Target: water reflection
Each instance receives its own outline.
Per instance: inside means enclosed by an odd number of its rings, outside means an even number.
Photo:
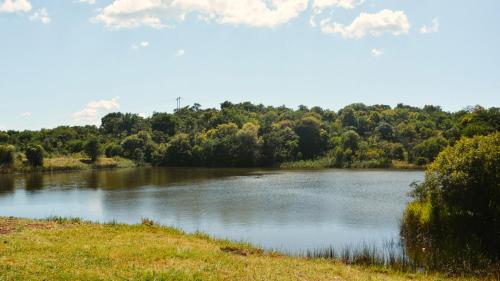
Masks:
[[[188,231],[201,230],[218,237],[236,240],[244,240],[270,248],[292,251],[335,245],[355,244],[364,241],[381,242],[397,236],[399,219],[408,199],[406,195],[410,182],[423,179],[423,173],[406,171],[360,171],[338,170],[316,171],[280,171],[237,169],[179,169],[140,168],[109,171],[91,171],[71,173],[41,174],[26,176],[0,177],[1,187],[9,191],[0,193],[0,215],[10,215],[28,217],[44,217],[52,215],[77,216],[93,220],[105,221],[116,220],[129,223],[138,223],[144,216],[164,224],[176,226]]]

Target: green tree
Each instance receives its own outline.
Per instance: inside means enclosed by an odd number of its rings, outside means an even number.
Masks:
[[[382,122],[376,127],[375,132],[379,134],[382,139],[386,140],[390,140],[393,138],[394,132],[393,126],[385,122]]]
[[[166,113],[162,113],[154,112],[150,119],[151,126],[151,130],[161,132],[169,136],[173,136],[176,132],[176,130],[177,124],[173,115]]]
[[[425,162],[432,162],[439,153],[448,145],[448,141],[442,137],[432,137],[424,141],[417,145],[413,148],[413,152],[415,159],[422,158],[428,160]]]
[[[44,151],[42,146],[38,145],[32,145],[34,144],[27,146],[25,153],[26,157],[28,161],[31,166],[43,166],[44,155]]]
[[[319,156],[323,149],[321,135],[320,120],[313,116],[306,116],[301,119],[296,126],[295,129],[296,134],[299,136],[299,150],[304,158],[305,159],[310,159],[316,156]]]
[[[92,138],[86,142],[84,146],[84,150],[85,154],[89,157],[92,162],[95,162],[98,158],[100,154],[100,144],[97,138]]]
[[[254,166],[260,161],[262,144],[262,139],[258,135],[259,127],[252,123],[247,123],[236,133],[235,140],[235,146],[234,150],[235,156],[235,166]]]
[[[456,266],[477,266],[481,260],[478,256],[487,257],[495,261],[500,259],[500,143],[500,132],[487,136],[478,136],[471,138],[463,138],[453,146],[442,151],[426,172],[425,182],[415,186],[413,194],[414,200],[408,207],[405,214],[402,232],[409,241],[417,241],[432,249],[441,251],[441,256],[445,253],[451,253],[451,259],[446,261],[452,263]]]
[[[0,131],[0,143],[7,143],[9,141],[10,137],[8,133],[6,132]]]
[[[15,156],[16,148],[12,145],[0,145],[0,165],[13,165],[15,160]]]
[[[154,161],[162,165],[173,166],[190,166],[193,160],[192,153],[192,147],[189,134],[180,133],[172,137],[172,139],[166,145],[162,145],[159,149],[159,154]]]
[[[341,141],[344,149],[348,149],[354,152],[358,150],[360,137],[355,131],[350,130],[343,133]]]
[[[357,127],[357,120],[354,113],[354,110],[351,108],[348,107],[343,109],[340,115],[340,119],[343,127]]]
[[[105,153],[106,157],[115,157],[120,156],[123,154],[123,150],[121,146],[115,143],[109,143],[105,148]]]
[[[289,161],[293,161],[296,157],[298,151],[299,145],[299,138],[297,134],[292,130],[291,126],[283,126],[282,123],[273,124],[271,131],[263,136],[263,152],[265,159],[265,163],[269,165],[274,165],[285,162]]]

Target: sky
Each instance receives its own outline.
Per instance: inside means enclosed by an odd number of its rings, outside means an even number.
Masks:
[[[448,112],[479,104],[486,107],[500,107],[500,0],[459,1],[451,0],[61,0],[0,0],[0,130],[51,128],[60,125],[99,124],[101,116],[114,111],[138,113],[146,117],[154,112],[172,112],[179,96],[183,106],[199,103],[203,108],[214,107],[227,100],[234,102],[249,101],[268,105],[296,107],[300,105],[317,106],[337,110],[351,103],[380,104],[439,105]]]

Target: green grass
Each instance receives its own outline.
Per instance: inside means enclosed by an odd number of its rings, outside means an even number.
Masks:
[[[284,256],[276,253],[268,253],[245,244],[213,239],[204,234],[186,234],[176,229],[158,226],[145,218],[142,225],[124,225],[116,223],[96,224],[75,219],[53,218],[45,220],[32,220],[0,217],[0,280],[188,280],[309,280],[314,281],[333,280],[479,280],[472,277],[452,278],[436,274],[416,274],[393,271],[380,267],[369,267],[346,265],[339,261],[324,259],[315,259]]]
[[[95,169],[127,168],[136,166],[133,161],[119,157],[110,158],[104,157],[100,157],[95,163],[91,163],[90,160],[79,155],[73,155],[69,156],[56,156],[44,159],[43,167],[32,167],[22,161],[17,161],[13,166],[0,166],[0,173],[19,173],[42,172],[67,171]]]
[[[317,159],[307,160],[302,160],[291,162],[286,162],[281,164],[279,168],[286,169],[313,169],[338,168],[368,169],[374,168],[379,169],[414,169],[421,170],[426,168],[424,167],[403,161],[391,160],[393,161],[375,160],[356,161],[347,165],[348,166],[337,167],[335,162],[335,158],[326,156]]]

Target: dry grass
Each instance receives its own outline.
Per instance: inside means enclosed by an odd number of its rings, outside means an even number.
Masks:
[[[197,280],[330,280],[475,280],[471,279],[452,279],[437,275],[409,274],[394,272],[383,269],[349,266],[336,261],[288,257],[272,253],[267,253],[247,245],[212,239],[202,234],[187,235],[175,229],[158,226],[149,222],[141,225],[97,224],[82,222],[78,219],[69,220],[61,219],[41,220],[37,221],[11,218],[0,218],[0,229],[5,229],[0,236],[0,280]]]

